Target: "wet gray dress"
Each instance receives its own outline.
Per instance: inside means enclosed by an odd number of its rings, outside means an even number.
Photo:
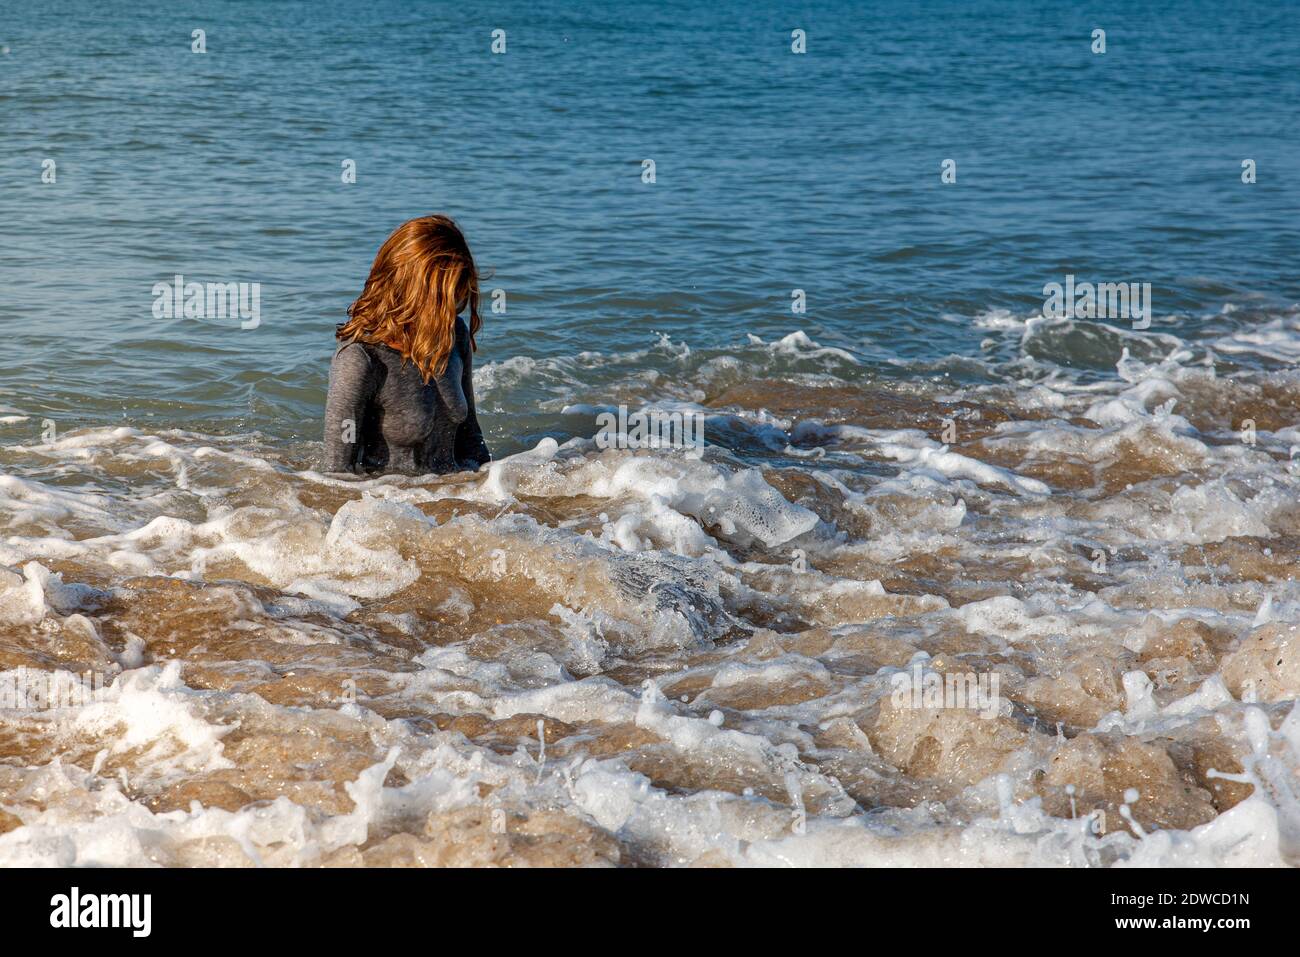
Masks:
[[[491,459],[477,421],[472,382],[472,352],[467,324],[457,317],[455,343],[444,373],[426,384],[414,364],[386,345],[356,342],[340,346],[332,360],[325,416],[324,470],[356,473],[390,471],[418,474],[474,470]]]

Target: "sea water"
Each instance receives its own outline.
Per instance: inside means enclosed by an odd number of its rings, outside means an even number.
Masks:
[[[1060,10],[1019,3],[824,4],[488,5],[213,3],[200,15],[157,2],[116,10],[79,0],[0,18],[0,284],[0,864],[1279,865],[1299,862],[1300,402],[1298,20],[1285,7],[1233,8],[1202,2]],[[475,476],[347,478],[320,472],[320,427],[333,335],[385,235],[403,219],[438,210],[458,218],[485,275],[475,390],[494,464]],[[657,414],[698,425],[699,444],[626,425]],[[203,284],[197,309],[176,308],[176,280]],[[209,283],[235,289],[233,310],[209,309]],[[1135,289],[1142,314],[1111,309]]]

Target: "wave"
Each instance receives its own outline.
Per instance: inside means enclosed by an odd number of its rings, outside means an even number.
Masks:
[[[530,403],[548,432],[475,475],[351,479],[320,474],[304,451],[250,435],[100,426],[0,450],[0,696],[6,714],[7,760],[0,768],[0,861],[6,864],[341,865],[448,864],[1295,865],[1300,838],[1297,800],[1300,589],[1289,574],[1300,550],[1299,381],[1291,370],[1223,364],[1214,357],[1252,341],[1237,331],[1194,339],[995,314],[979,322],[1002,341],[981,379],[887,374],[845,346],[821,344],[803,331],[718,352],[661,337],[639,353],[510,360],[482,367],[484,408]],[[621,448],[597,441],[596,414],[622,403],[701,415],[704,454],[624,438]],[[1271,355],[1289,355],[1292,327],[1283,317],[1257,334]],[[33,412],[13,407],[0,428],[27,429]],[[992,691],[974,703],[951,698],[963,685]]]

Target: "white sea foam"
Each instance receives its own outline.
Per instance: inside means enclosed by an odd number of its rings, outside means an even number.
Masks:
[[[597,450],[588,432],[561,430],[475,476],[342,478],[299,469],[236,438],[123,428],[82,429],[45,444],[9,447],[0,485],[0,623],[9,649],[0,678],[92,669],[110,679],[93,701],[8,711],[17,755],[0,772],[0,862],[60,865],[609,862],[623,852],[664,864],[801,865],[1293,865],[1299,862],[1300,672],[1292,667],[1300,588],[1287,577],[1300,527],[1289,447],[1300,444],[1300,416],[1289,422],[1286,374],[1247,382],[1261,422],[1253,445],[1212,421],[1236,382],[1172,336],[1066,326],[991,312],[976,323],[1023,343],[1017,381],[929,393],[934,420],[977,405],[954,446],[912,421],[882,422],[846,381],[861,359],[797,333],[714,357],[664,337],[637,355],[513,360],[481,367],[480,394],[501,397],[523,384],[553,398],[557,416],[588,417],[610,404],[580,390],[587,370],[623,366],[642,405],[703,412],[711,444],[702,460],[659,449]],[[997,668],[1007,705],[990,721],[952,711],[890,708],[890,677],[916,664],[935,674]],[[761,402],[723,407],[684,387],[646,393],[649,360],[695,366],[717,391],[766,376],[789,376],[815,405],[806,415]],[[1087,381],[1051,358],[1077,336],[1113,356],[1115,375]],[[1214,343],[1224,354],[1290,356],[1286,322]],[[1182,757],[1203,747],[1240,770],[1208,777]],[[1111,793],[1093,784],[1124,766],[1138,775]],[[1133,827],[1115,810],[1135,787]],[[1107,834],[1087,815],[1110,808]],[[1243,787],[1229,802],[1213,782]]]

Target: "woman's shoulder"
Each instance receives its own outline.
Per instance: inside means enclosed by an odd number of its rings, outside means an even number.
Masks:
[[[353,341],[339,343],[332,360],[333,364],[342,366],[369,365],[373,359],[365,343],[353,339]]]
[[[339,344],[331,361],[330,369],[331,379],[345,379],[357,381],[372,379],[374,374],[382,365],[382,361],[375,354],[369,344],[357,340]]]

